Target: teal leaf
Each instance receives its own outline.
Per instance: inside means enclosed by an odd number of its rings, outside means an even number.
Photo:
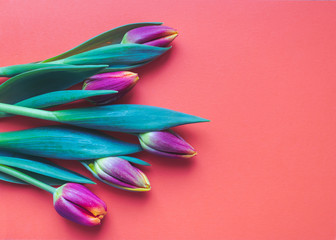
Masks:
[[[38,108],[45,108],[54,106],[67,103],[86,98],[96,96],[112,94],[116,93],[119,91],[109,90],[65,90],[63,91],[57,91],[48,93],[30,98],[17,103],[15,105],[27,107]]]
[[[81,160],[96,159],[104,157],[113,156],[125,155],[141,151],[142,150],[139,144],[133,144],[118,140],[110,136],[97,131],[67,126],[50,126],[46,127],[41,127],[24,130],[0,133],[0,148],[7,150],[35,156],[51,158],[74,160]]]
[[[17,169],[21,169],[40,174],[49,177],[69,182],[86,183],[93,183],[91,180],[85,177],[74,172],[53,164],[48,163],[46,160],[42,162],[28,159],[18,158],[12,157],[0,156],[0,164],[17,168]]]
[[[7,113],[20,115],[70,124],[86,128],[111,131],[133,133],[138,133],[163,130],[180,125],[203,122],[208,122],[209,120],[180,112],[158,107],[144,105],[126,104],[101,106],[54,111],[49,111],[23,107],[8,104],[0,103],[0,110]]]
[[[181,125],[186,124],[202,122],[207,122],[208,120],[203,118],[163,108],[145,105],[125,104],[118,105],[113,105],[101,106],[54,111],[53,114],[58,120],[60,122],[83,127],[88,128],[103,130],[120,132],[137,133],[162,130]]]
[[[105,95],[117,93],[117,91],[111,90],[66,90],[62,91],[57,91],[44,94],[29,98],[14,104],[14,105],[40,109],[42,108],[46,108],[63,104],[90,97],[95,96]],[[11,114],[3,113],[5,112],[0,112],[0,117],[6,117],[11,116]]]
[[[48,184],[55,185],[59,185],[68,182],[84,183],[95,184],[89,178],[67,169],[59,166],[52,162],[46,159],[39,157],[22,154],[3,150],[0,150],[0,160],[1,164],[14,167],[14,168]],[[20,180],[4,173],[0,173],[0,179],[6,181],[23,184],[28,184]]]
[[[147,162],[137,158],[128,156],[117,156],[115,157],[121,158],[132,163],[145,166],[151,166],[151,164],[147,163]],[[81,164],[86,163],[86,165],[87,165],[94,162],[95,161],[89,160],[83,160],[85,161],[80,161],[83,163]]]
[[[110,66],[102,70],[101,72],[109,72],[122,71],[129,70],[130,68],[129,66],[125,65],[127,66]],[[140,67],[152,61],[146,61],[148,62],[139,63],[141,64],[136,64],[132,65],[131,69],[132,68],[135,68]]]
[[[52,178],[42,175],[27,171],[21,169],[13,168],[24,173],[32,177],[49,185],[62,185],[66,183],[67,181],[60,180],[58,179]],[[0,180],[18,184],[29,184],[21,180],[7,174],[0,172]]]
[[[29,71],[42,68],[51,67],[61,67],[65,65],[63,64],[59,64],[47,63],[49,64],[43,63],[29,63],[29,64],[11,65],[13,66],[0,67],[0,76],[3,77],[12,77],[19,74]]]
[[[128,156],[118,156],[118,157],[130,162],[140,165],[149,166],[150,166],[152,165],[144,161],[137,158],[132,157]]]
[[[102,65],[108,65],[110,69],[117,70],[125,70],[141,66],[153,60],[163,54],[171,48],[169,47],[165,48],[139,44],[113,44],[115,45],[110,45],[74,55],[54,62],[53,63],[63,64],[80,65],[93,65],[97,64]]]
[[[145,22],[141,23],[137,23],[124,25],[110,30],[96,36],[88,40],[74,48],[57,56],[48,59],[43,61],[44,63],[53,61],[61,59],[80,53],[94,49],[106,46],[113,44],[117,44],[120,43],[124,35],[130,30],[140,27],[154,25],[160,25],[163,23],[155,22]]]
[[[44,162],[42,161],[47,161],[46,159],[41,157],[28,155],[16,152],[8,151],[1,149],[0,150],[0,156],[10,157],[17,158],[22,158],[29,159],[35,161]]]
[[[13,104],[26,99],[39,95],[54,91],[63,90],[83,81],[87,78],[97,73],[107,66],[68,66],[64,65],[57,67],[51,67],[38,69],[22,73],[11,78],[1,85],[0,86],[0,102]]]

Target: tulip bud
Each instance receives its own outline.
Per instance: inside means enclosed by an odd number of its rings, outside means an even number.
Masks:
[[[102,158],[95,161],[93,167],[94,171],[101,179],[105,181],[109,184],[121,189],[133,191],[148,191],[151,189],[150,184],[145,174],[141,171],[132,165],[127,161],[121,157],[105,157],[107,158]]]
[[[108,104],[117,100],[123,96],[129,91],[133,88],[139,79],[138,74],[132,72],[124,71],[119,72],[113,72],[101,73],[93,76],[84,81],[83,88],[85,90],[114,90],[119,92],[117,93],[100,96],[97,96],[88,98],[88,100],[98,105],[104,105]]]
[[[145,27],[141,27],[133,29],[127,32],[124,36],[121,43],[125,44],[126,43],[134,43],[147,45],[161,47],[165,47],[169,45],[177,36],[178,34],[176,30],[172,28],[165,26],[143,26]]]
[[[168,157],[189,158],[195,156],[197,153],[191,145],[187,143],[184,139],[171,130],[165,130],[161,131],[156,131],[144,133],[138,135],[140,143],[143,149],[148,151],[152,153]]]
[[[101,219],[105,216],[107,212],[107,208],[105,203],[88,189],[80,184],[72,183],[67,183],[57,188],[54,194],[54,206],[57,212],[62,216],[70,220],[83,225],[92,226],[97,225],[101,223]]]
[[[97,104],[98,105],[105,105],[117,100],[123,96],[134,87],[139,78],[137,74],[132,72],[126,71],[121,71],[119,72],[110,72],[98,74],[91,77],[86,80],[83,85],[83,90],[114,90],[118,91],[118,93],[100,96],[90,97],[88,100]]]

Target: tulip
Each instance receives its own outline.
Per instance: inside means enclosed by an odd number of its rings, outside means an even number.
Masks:
[[[63,217],[75,222],[84,225],[91,226],[100,225],[101,221],[107,212],[107,208],[105,203],[88,189],[80,184],[72,183],[67,183],[56,189],[53,195],[54,197],[54,206],[57,212]]]
[[[0,165],[0,172],[30,184],[48,192],[52,194],[54,202],[54,206],[57,212],[63,217],[82,225],[91,226],[97,225],[101,223],[102,218],[106,215],[107,209],[105,203],[88,189],[80,184],[74,183],[67,183],[57,188],[55,188],[36,178],[27,173],[21,171],[15,168],[1,164]]]
[[[169,45],[177,36],[178,34],[176,30],[172,28],[165,26],[157,26],[153,25],[155,26],[146,26],[133,29],[127,32],[124,36],[121,43],[125,44],[126,43],[134,43],[147,45],[161,47],[165,47]]]
[[[98,176],[103,180],[110,185],[126,190],[133,191],[149,191],[151,188],[150,184],[145,174],[137,168],[133,166],[126,160],[121,157],[107,157],[96,160],[93,164],[93,168],[91,167]]]
[[[100,96],[92,97],[88,98],[89,101],[93,102],[98,105],[103,105],[108,104],[117,100],[123,96],[134,87],[138,80],[139,79],[138,74],[132,72],[126,71],[122,71],[118,72],[110,72],[98,74],[91,77],[86,80],[83,85],[83,90],[113,90],[118,91],[118,93]]]
[[[177,134],[171,130],[164,130],[162,131],[156,131],[144,133],[138,135],[140,143],[143,149],[155,154],[169,157],[186,158],[194,157],[197,153],[191,145],[187,143],[184,139]]]

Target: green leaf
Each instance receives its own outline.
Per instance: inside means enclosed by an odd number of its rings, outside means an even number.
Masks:
[[[45,63],[61,59],[80,53],[94,49],[106,46],[113,44],[117,44],[120,43],[123,37],[129,30],[140,27],[154,25],[160,25],[163,23],[153,22],[146,22],[142,23],[137,23],[125,25],[112,29],[96,36],[88,40],[74,48],[66,52],[54,57],[50,58],[41,62]]]
[[[0,102],[13,104],[26,99],[32,97],[54,91],[63,90],[72,86],[76,84],[97,73],[107,66],[79,66],[63,65],[58,67],[51,67],[39,69],[34,70],[22,73],[11,78],[1,85],[0,86]]]
[[[59,64],[84,65],[92,65],[99,64],[108,65],[110,69],[115,71],[131,69],[137,67],[141,66],[153,60],[163,54],[171,48],[169,47],[160,47],[138,44],[115,44],[95,49],[85,52],[81,53],[53,62]]]
[[[74,160],[81,160],[96,159],[104,157],[125,155],[141,151],[142,150],[139,144],[133,144],[118,140],[108,135],[92,130],[88,130],[80,128],[67,126],[49,126],[17,131],[0,133],[0,148],[11,151],[37,156],[51,158]]]
[[[14,104],[14,105],[41,109],[59,105],[67,103],[86,98],[94,96],[107,95],[117,93],[117,91],[111,90],[65,90],[63,91],[57,91],[44,94],[29,98]],[[0,112],[0,117],[6,117],[11,116],[11,114],[3,113],[5,112]]]
[[[90,179],[84,176],[72,171],[65,168],[61,167],[50,161],[40,157],[32,156],[27,155],[3,150],[0,150],[0,164],[1,164],[13,167],[18,170],[23,171],[27,174],[44,182],[48,184],[59,185],[68,182],[84,183],[95,184]],[[26,184],[25,182],[3,173],[0,173],[0,179],[3,180],[16,183]]]

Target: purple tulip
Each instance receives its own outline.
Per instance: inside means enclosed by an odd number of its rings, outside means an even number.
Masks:
[[[171,130],[164,130],[162,131],[156,131],[144,133],[138,135],[140,143],[143,149],[148,151],[152,153],[168,157],[189,158],[195,156],[197,153],[191,145],[187,143],[184,139],[175,133]]]
[[[63,217],[75,222],[84,225],[91,226],[100,225],[102,218],[107,214],[107,208],[105,203],[88,189],[80,184],[72,183],[67,183],[57,188],[54,194],[54,206],[57,212]]]
[[[143,26],[145,27],[141,27],[133,29],[127,32],[124,36],[121,42],[121,43],[125,44],[126,43],[134,43],[147,45],[161,47],[165,47],[169,45],[177,36],[178,34],[176,30],[172,28],[165,26]]]
[[[97,104],[98,105],[103,105],[108,104],[117,100],[123,96],[134,87],[139,78],[137,74],[132,72],[126,71],[121,71],[117,72],[110,72],[98,74],[91,77],[86,80],[83,85],[83,90],[114,90],[118,91],[118,93],[107,95],[91,97],[88,100]]]
[[[99,177],[115,187],[131,191],[149,191],[151,188],[150,184],[145,174],[137,168],[133,166],[127,161],[120,157],[108,157],[99,159],[94,162],[94,170]]]

